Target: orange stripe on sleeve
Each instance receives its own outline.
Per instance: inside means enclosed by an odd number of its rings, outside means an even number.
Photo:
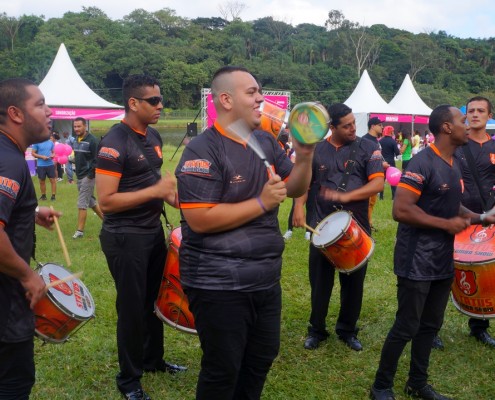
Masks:
[[[386,175],[382,172],[378,172],[373,174],[368,177],[368,181],[370,181],[375,178],[380,177],[384,178],[385,176]]]
[[[407,184],[403,183],[400,183],[396,186],[409,190],[413,192],[419,196],[421,195],[421,192],[417,189]]]
[[[5,228],[6,225],[5,225],[4,221],[0,220],[0,226],[4,228]]]
[[[97,168],[95,171],[98,175],[99,174],[111,176],[118,177],[116,178],[121,178],[122,176],[122,174],[111,171],[100,169]]]
[[[180,203],[180,209],[187,209],[206,208],[211,208],[219,204],[217,203]]]

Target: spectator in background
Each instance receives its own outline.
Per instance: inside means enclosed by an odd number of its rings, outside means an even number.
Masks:
[[[73,166],[73,162],[74,158],[73,155],[70,155],[66,164],[65,165],[66,173],[68,180],[68,184],[73,184],[73,173],[74,175]],[[74,145],[75,138],[66,131],[64,131],[63,133],[62,131],[62,136],[60,139],[61,143],[70,145],[73,149],[73,143]]]
[[[382,151],[382,156],[389,166],[396,167],[395,158],[400,155],[400,151],[395,140],[393,139],[394,129],[392,126],[385,126],[383,129],[383,136],[379,141]],[[395,194],[396,186],[391,186],[392,200],[394,199]],[[381,197],[383,198],[383,194]]]
[[[401,133],[403,138],[402,143],[400,151],[402,156],[402,169],[404,172],[408,164],[412,157],[412,148],[411,135],[409,131],[405,130]]]
[[[414,135],[412,139],[412,156],[416,155],[420,150],[421,148],[421,138],[420,134],[418,130],[414,130]]]
[[[43,142],[32,145],[32,156],[37,159],[37,172],[39,180],[41,195],[40,200],[43,201],[47,200],[46,193],[46,177],[48,176],[51,186],[51,199],[52,201],[56,200],[56,176],[55,167],[53,159],[54,155],[54,143],[50,138]]]
[[[63,179],[63,169],[62,164],[60,164],[56,158],[57,157],[54,157],[54,161],[56,178],[57,182],[61,182]],[[55,147],[59,142],[60,138],[59,134],[55,131],[53,131],[50,139],[51,139]]]

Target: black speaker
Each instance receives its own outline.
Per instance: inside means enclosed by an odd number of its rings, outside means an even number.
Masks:
[[[190,137],[196,137],[197,135],[197,123],[187,123],[187,135]]]

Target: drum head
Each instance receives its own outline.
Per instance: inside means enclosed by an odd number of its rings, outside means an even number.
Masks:
[[[49,288],[47,294],[59,307],[76,316],[83,319],[90,319],[94,314],[95,306],[91,295],[85,285],[78,278],[70,281],[62,283],[56,286]],[[45,283],[48,284],[52,282],[69,276],[71,273],[60,266],[55,264],[47,263],[41,269],[40,274]]]
[[[316,143],[322,140],[328,132],[329,128],[330,118],[328,112],[320,103],[310,102],[297,104],[292,110],[289,117],[289,129],[292,136],[299,142],[305,144],[311,144]]]
[[[333,243],[340,238],[347,229],[351,221],[351,216],[348,212],[342,211],[338,211],[331,214],[321,221],[315,229],[320,235],[314,234],[312,236],[312,242],[315,247],[323,247]]]
[[[482,225],[472,225],[455,236],[454,251],[454,261],[466,264],[476,264],[489,262],[495,259],[495,227],[491,226],[487,227],[483,227]]]

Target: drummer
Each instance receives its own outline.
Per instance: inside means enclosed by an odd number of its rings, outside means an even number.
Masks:
[[[456,108],[445,104],[434,109],[429,118],[429,129],[435,136],[435,143],[413,157],[399,183],[393,205],[393,218],[399,222],[394,257],[394,271],[397,276],[397,289],[398,309],[394,323],[386,338],[381,354],[381,359],[369,397],[376,400],[391,400],[395,398],[392,388],[399,360],[407,343],[412,340],[409,375],[404,391],[407,395],[422,399],[450,400],[445,396],[440,394],[427,383],[429,359],[434,336],[441,327],[454,275],[453,249],[455,235],[473,223],[495,223],[495,216],[483,216],[473,213],[461,206],[463,185],[461,173],[453,156],[457,147],[467,143],[469,127],[465,125],[466,117]]]
[[[495,205],[495,165],[493,158],[495,151],[495,142],[486,131],[487,122],[492,116],[492,105],[489,99],[479,96],[469,99],[466,106],[467,121],[470,127],[468,142],[465,146],[457,148],[455,156],[460,162],[465,188],[462,199],[462,204],[472,211],[479,213],[490,210]],[[491,347],[495,347],[495,339],[491,337],[487,330],[489,326],[489,319],[482,319],[470,318],[468,322],[470,333],[477,341]],[[476,168],[484,202],[481,201],[480,190],[471,170]],[[435,336],[433,347],[443,349],[443,344],[439,336]],[[473,157],[474,164],[472,168],[466,159],[466,148],[470,151]]]
[[[0,399],[28,399],[35,380],[34,349],[34,320],[32,308],[45,293],[45,285],[41,277],[29,267],[29,259],[33,256],[35,223],[50,229],[55,215],[61,215],[47,207],[37,207],[36,195],[28,167],[25,161],[24,154],[29,145],[42,142],[49,139],[51,132],[50,111],[39,88],[32,82],[26,79],[14,78],[0,82]]]
[[[324,141],[317,144],[313,161],[313,182],[311,186],[318,193],[313,213],[309,217],[309,225],[316,227],[317,223],[334,211],[342,209],[350,211],[363,228],[370,234],[370,226],[368,210],[369,198],[384,190],[384,176],[381,152],[377,144],[369,140],[363,140],[356,136],[356,124],[354,115],[349,107],[343,104],[338,103],[329,107],[331,136]],[[310,244],[309,257],[309,277],[311,288],[311,312],[307,336],[303,348],[314,350],[329,336],[325,320],[334,283],[335,268],[319,250]],[[357,337],[358,329],[356,325],[361,311],[364,280],[366,274],[367,262],[363,267],[350,274],[339,274],[341,289],[341,307],[335,330],[340,340],[353,350],[358,351],[362,350],[362,346]],[[294,212],[294,226],[303,227],[306,221],[304,214],[304,205],[307,199],[307,194],[297,199]],[[349,178],[345,178],[346,165]]]
[[[261,121],[260,104],[264,101],[259,86],[252,74],[243,67],[224,66],[214,74],[211,86],[217,117],[215,123],[187,146],[176,169],[182,217],[182,241],[180,251],[180,267],[181,281],[189,299],[203,353],[196,392],[196,400],[260,399],[268,371],[279,350],[280,343],[281,293],[280,279],[284,244],[277,218],[279,204],[288,196],[300,196],[309,185],[314,146],[303,146],[293,141],[298,155],[293,165],[271,134],[258,130]],[[249,134],[253,133],[275,174],[269,173],[265,165],[246,144],[227,129],[237,121],[244,121]]]
[[[123,93],[125,108],[125,118],[121,123],[114,125],[101,141],[98,150],[96,170],[96,185],[100,206],[105,218],[100,235],[100,242],[116,287],[117,331],[117,343],[120,372],[116,376],[117,389],[129,400],[149,400],[150,398],[140,385],[143,372],[167,372],[171,374],[186,371],[185,367],[163,361],[163,324],[154,313],[154,302],[158,295],[167,252],[160,215],[165,201],[171,205],[176,205],[176,180],[170,174],[158,177],[162,162],[162,141],[158,132],[148,125],[157,123],[163,108],[163,101],[158,80],[146,75],[131,75],[124,80]]]

